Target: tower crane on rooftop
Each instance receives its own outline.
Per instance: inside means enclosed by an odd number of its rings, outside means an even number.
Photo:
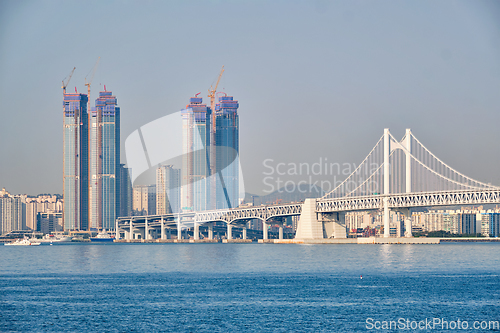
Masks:
[[[88,90],[88,102],[90,108],[90,91],[91,84],[98,66],[100,59],[100,57],[99,56],[93,68],[85,78],[85,86],[87,86]],[[89,81],[87,81],[87,77],[90,75],[91,75]],[[89,111],[91,109],[89,108],[88,108]]]
[[[216,91],[220,81],[222,75],[224,71],[224,66],[222,66],[221,70],[214,88],[212,88],[212,85],[208,91],[208,96],[210,99],[211,106],[212,112],[214,111],[215,107],[215,97]]]
[[[69,83],[69,81],[70,81],[73,74],[76,68],[77,67],[74,67],[70,74],[64,79],[62,81],[62,87],[61,87],[63,90],[63,94],[67,93],[66,92],[66,88]],[[65,79],[67,78],[67,80]],[[66,80],[66,83],[65,81]]]

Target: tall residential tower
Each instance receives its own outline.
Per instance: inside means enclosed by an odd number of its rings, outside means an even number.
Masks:
[[[119,215],[120,193],[120,109],[117,105],[117,98],[109,91],[101,91],[91,111],[90,146],[90,154],[91,166],[90,170],[91,178],[89,192],[89,199],[91,203],[90,210],[90,229],[114,229],[116,217]]]
[[[181,111],[183,128],[183,156],[181,176],[181,210],[186,211],[200,211],[212,209],[233,208],[239,206],[239,136],[238,101],[225,94],[219,98],[214,110],[202,103],[202,98],[193,97],[185,109]],[[213,126],[213,136],[210,130]]]
[[[215,132],[216,166],[216,170],[211,172],[215,174],[216,193],[215,203],[211,206],[216,209],[233,208],[239,206],[239,158],[238,154],[239,150],[239,122],[237,110],[239,106],[238,102],[231,97],[226,95],[218,98],[218,102],[215,107],[215,117],[216,121]]]
[[[63,221],[65,230],[87,230],[89,226],[88,209],[89,209],[88,194],[89,157],[88,150],[88,117],[87,106],[88,98],[86,94],[72,93],[64,93],[63,108],[64,123],[63,156],[63,182],[64,208]]]
[[[209,151],[210,139],[210,125],[211,109],[202,103],[202,98],[192,97],[185,110],[181,110],[182,120],[182,144],[183,150],[181,178],[181,209],[184,211],[201,211],[209,209],[210,205],[209,199],[210,189],[210,182],[208,178],[210,175]]]

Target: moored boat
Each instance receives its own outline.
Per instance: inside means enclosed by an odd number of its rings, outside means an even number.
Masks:
[[[49,235],[45,235],[41,240],[38,241],[45,243],[60,242],[71,242],[73,238],[73,237],[65,235],[61,235],[57,234],[56,235],[48,234]]]
[[[115,238],[114,239],[114,235],[109,234],[106,230],[107,229],[103,229],[102,231],[98,233],[96,237],[90,237],[91,242],[113,242]]]
[[[6,243],[3,245],[10,246],[34,246],[42,244],[36,240],[32,240],[25,237],[24,239],[20,240],[21,239],[16,239],[16,240],[10,243]]]

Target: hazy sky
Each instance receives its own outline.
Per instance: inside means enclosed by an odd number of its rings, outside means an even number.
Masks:
[[[222,64],[226,69],[219,88],[240,102],[240,154],[247,192],[262,194],[266,159],[273,159],[273,163],[315,163],[321,158],[340,163],[360,163],[388,126],[395,137],[402,137],[406,128],[411,128],[416,137],[442,160],[463,173],[479,180],[500,185],[500,1],[94,1],[0,1],[0,185],[13,193],[62,193],[62,81],[76,65],[76,70],[67,90],[85,92],[84,79],[100,55],[101,61],[93,82],[92,102],[104,85],[117,96],[122,115],[122,142],[136,129],[151,121],[184,108],[191,96],[201,91],[205,103],[208,88],[216,79]]]

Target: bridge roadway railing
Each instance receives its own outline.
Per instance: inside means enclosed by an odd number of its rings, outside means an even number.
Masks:
[[[451,191],[418,192],[410,193],[404,193],[385,195],[376,195],[353,197],[348,197],[329,199],[318,199],[316,205],[316,211],[320,213],[362,210],[373,210],[383,208],[383,199],[387,196],[389,208],[400,208],[419,207],[442,206],[464,205],[479,204],[491,204],[500,203],[500,188],[493,190],[473,190]]]
[[[223,221],[227,223],[231,223],[236,220],[253,219],[259,219],[265,221],[272,217],[300,215],[302,210],[302,203],[295,203],[291,204],[274,205],[262,206],[256,206],[228,209],[224,209],[208,211],[196,212],[194,219],[194,222],[201,223],[205,223],[215,221]]]
[[[149,223],[159,222],[163,218],[165,225],[175,225],[178,218],[185,221],[190,221],[201,224],[210,222],[221,221],[225,222],[229,224],[237,220],[252,219],[256,218],[265,221],[272,217],[300,215],[302,210],[302,203],[294,203],[290,204],[273,205],[261,206],[255,206],[227,209],[223,209],[190,213],[155,215],[139,216],[121,217],[117,218],[118,224],[127,224],[131,221],[134,223],[139,223],[147,219]]]
[[[399,208],[445,206],[481,204],[495,204],[500,203],[500,189],[493,190],[474,190],[452,191],[419,192],[384,195],[376,195],[353,197],[347,197],[331,199],[316,199],[316,212],[322,213],[364,210],[377,210],[383,208],[383,200],[387,197],[389,208]],[[181,219],[181,223],[188,222],[200,224],[218,221],[222,221],[230,224],[237,220],[260,218],[264,222],[273,217],[300,215],[302,211],[302,203],[289,204],[245,207],[230,209],[224,209],[191,213],[157,215],[122,217],[117,219],[118,225],[129,225],[130,221],[135,224],[148,220],[148,223],[159,223],[163,217],[164,225],[170,225],[175,226],[177,217]]]

